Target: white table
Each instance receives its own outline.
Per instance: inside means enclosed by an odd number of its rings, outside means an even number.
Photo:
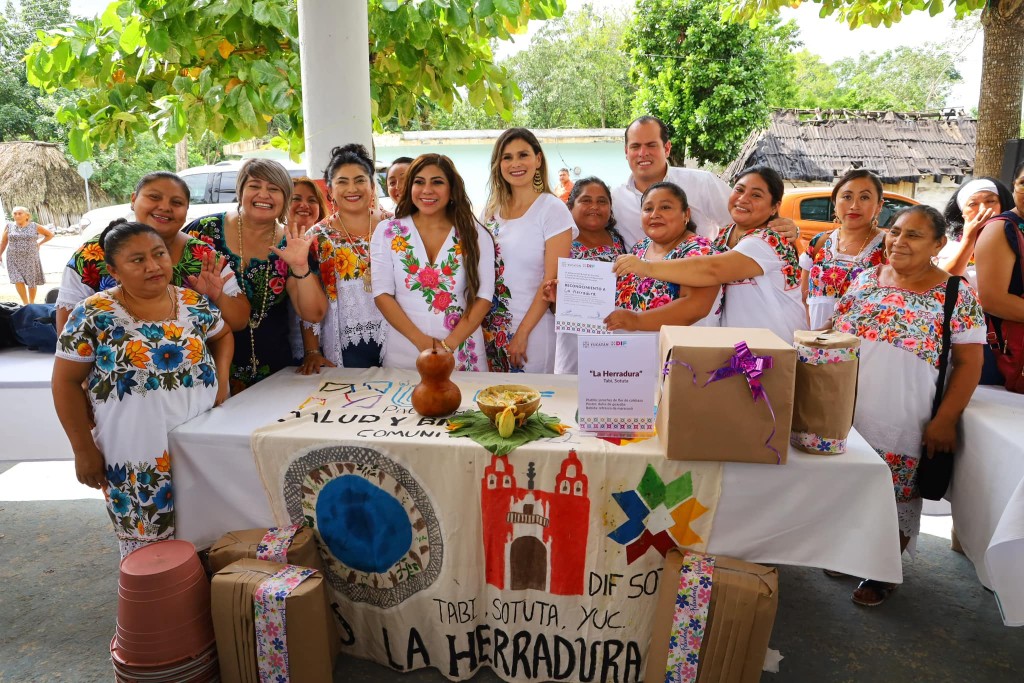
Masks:
[[[854,433],[850,439],[850,449],[845,455],[829,457],[809,455],[790,449],[786,465],[726,463],[721,495],[708,552],[752,561],[827,568],[891,582],[903,581],[891,472],[864,440]],[[288,413],[316,389],[318,379],[298,375],[289,367],[215,409],[177,428],[169,435],[175,476],[176,536],[206,548],[228,530],[273,526],[274,520],[257,473],[250,445],[252,431]]]
[[[54,355],[18,348],[0,350],[0,403],[3,413],[3,439],[0,443],[0,460],[60,460],[73,459],[73,452],[54,411],[51,389],[51,380]]]
[[[951,502],[955,530],[966,555],[974,563],[980,582],[995,592],[1005,625],[1024,626],[1024,396],[1007,392],[1000,387],[979,387],[963,416],[963,448],[956,460],[953,482],[947,497]]]

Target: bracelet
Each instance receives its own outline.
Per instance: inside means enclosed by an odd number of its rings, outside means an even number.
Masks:
[[[322,355],[320,350],[318,349],[314,349],[312,350],[306,350],[304,353],[304,358],[307,357],[314,355]]]
[[[298,280],[304,279],[308,277],[312,274],[312,270],[308,269],[306,274],[300,276],[295,274],[293,270],[289,266],[288,273],[289,277]]]
[[[450,354],[454,353],[453,352],[453,351],[448,345],[444,339],[440,339],[437,341],[439,341],[443,349]]]

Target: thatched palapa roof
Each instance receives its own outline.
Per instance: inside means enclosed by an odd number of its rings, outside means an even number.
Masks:
[[[0,198],[8,215],[13,206],[22,205],[28,207],[34,220],[39,223],[68,227],[79,222],[81,215],[87,211],[84,182],[58,146],[52,143],[16,141],[0,143]],[[109,197],[96,184],[90,182],[92,206],[103,206],[110,203]]]
[[[960,111],[921,113],[782,110],[775,112],[768,129],[751,134],[737,158],[727,168],[724,176],[731,181],[743,168],[765,163],[788,180],[832,182],[837,176],[852,168],[866,168],[878,174],[884,183],[917,182],[924,176],[951,176],[956,178],[973,173],[977,122]]]

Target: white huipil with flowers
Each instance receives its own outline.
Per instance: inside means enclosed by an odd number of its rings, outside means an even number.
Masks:
[[[56,355],[67,360],[93,364],[85,384],[95,420],[93,439],[105,458],[107,483],[104,490],[108,511],[118,537],[122,557],[143,544],[174,537],[174,505],[168,437],[170,430],[214,407],[218,386],[215,364],[206,341],[220,332],[224,324],[220,312],[207,298],[191,290],[171,286],[176,308],[171,318],[163,321],[138,321],[107,292],[97,293],[75,306],[58,341]]]
[[[887,463],[892,473],[901,533],[912,538],[910,552],[914,550],[914,539],[919,531],[922,502],[916,483],[923,433],[930,419],[936,385],[941,346],[946,282],[941,283],[923,293],[880,285],[877,266],[861,272],[836,305],[833,329],[855,335],[862,340],[854,427]],[[985,342],[986,327],[982,310],[975,296],[966,283],[961,282],[957,302],[951,318],[951,344],[980,344]]]
[[[370,247],[373,297],[389,293],[418,330],[433,338],[444,340],[473,303],[466,300],[466,275],[463,252],[454,226],[437,254],[434,262],[429,261],[426,250],[412,217],[383,221],[375,230]],[[490,302],[493,295],[495,274],[493,240],[484,227],[477,224],[477,240],[480,254],[477,266],[479,285],[476,297]],[[414,369],[419,351],[408,339],[389,325],[383,352],[383,367]],[[454,350],[456,371],[483,371],[487,370],[482,329],[478,329]]]

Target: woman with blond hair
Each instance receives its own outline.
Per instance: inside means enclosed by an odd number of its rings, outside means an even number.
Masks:
[[[8,275],[10,281],[14,286],[23,304],[34,303],[37,289],[39,285],[45,284],[45,279],[40,258],[39,247],[53,237],[53,232],[39,224],[31,221],[31,214],[25,206],[15,206],[12,211],[13,222],[7,223],[0,241],[0,263],[6,250],[8,254]]]
[[[578,232],[569,209],[552,193],[548,180],[547,162],[536,136],[526,128],[511,128],[500,135],[492,151],[488,198],[482,220],[495,239],[495,290],[491,309],[484,321],[484,335],[490,371],[552,373],[554,368],[556,338],[553,315],[541,292],[543,283],[556,277],[558,258],[569,258],[572,241]]]

